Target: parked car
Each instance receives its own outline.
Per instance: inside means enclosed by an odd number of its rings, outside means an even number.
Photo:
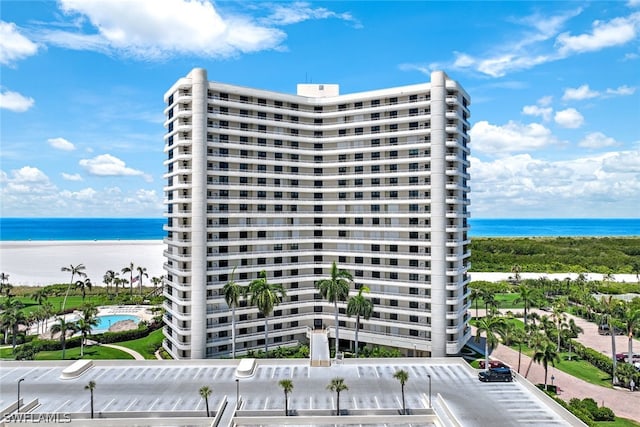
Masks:
[[[489,368],[510,368],[509,366],[498,360],[490,360],[489,363]],[[478,362],[479,364],[479,368],[481,369],[485,369],[485,362],[486,361],[482,360]]]
[[[629,362],[628,359],[628,355],[627,351],[622,353],[618,353],[616,354],[616,358],[618,362]],[[636,363],[640,362],[640,354],[634,352],[633,357],[633,362]]]
[[[481,371],[478,375],[479,380],[483,382],[509,382],[513,381],[513,375],[511,369],[506,367],[502,367],[498,368],[491,368],[485,371]]]
[[[604,335],[608,336],[611,335],[611,332],[608,324],[602,324],[598,326],[598,332],[600,335]],[[614,327],[614,331],[615,335],[625,335],[624,331],[616,327]]]

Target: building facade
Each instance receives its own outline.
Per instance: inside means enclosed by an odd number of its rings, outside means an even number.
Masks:
[[[282,284],[288,294],[268,318],[270,348],[304,342],[312,329],[325,329],[335,338],[333,304],[322,299],[313,284],[329,275],[332,261],[353,274],[355,284],[351,296],[365,285],[375,310],[370,319],[361,321],[359,343],[399,348],[406,355],[441,357],[458,353],[470,336],[468,324],[469,295],[468,180],[470,98],[461,86],[441,72],[433,72],[429,83],[340,95],[338,85],[300,84],[296,95],[210,82],[205,69],[196,69],[177,81],[165,95],[166,215],[165,349],[178,360],[229,356],[232,348],[231,312],[221,290],[231,278],[245,286],[264,269],[270,282]],[[264,318],[243,300],[236,309],[236,344],[238,353],[265,348]],[[341,347],[353,346],[356,318],[347,316],[345,302],[339,303]]]

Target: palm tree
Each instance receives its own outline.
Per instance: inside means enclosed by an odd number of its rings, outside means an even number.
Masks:
[[[95,381],[91,380],[84,388],[90,391],[90,399],[91,415],[91,419],[95,418],[94,417],[94,390],[96,386],[96,385]]]
[[[399,370],[394,373],[393,377],[399,381],[401,385],[402,402],[403,408],[403,414],[406,415],[405,391],[405,385],[408,380],[409,376],[408,372],[405,370]]]
[[[533,331],[529,336],[528,345],[534,352],[534,353],[547,346],[550,341],[545,334],[540,331]],[[534,360],[535,359],[531,358],[525,374],[525,378],[527,378]]]
[[[201,397],[205,400],[206,411],[207,413],[207,417],[210,417],[209,403],[208,400],[212,392],[211,388],[208,386],[203,386],[199,389],[199,393]]]
[[[614,298],[610,294],[610,296],[601,298],[601,304],[603,311],[607,318],[607,323],[609,330],[611,338],[612,364],[612,379],[614,383],[615,381],[617,362],[616,354],[615,331],[614,326],[612,321],[614,313],[619,305],[619,301]]]
[[[48,298],[49,294],[48,290],[45,288],[39,288],[31,294],[31,299],[37,302],[38,305],[42,305],[44,301]]]
[[[516,264],[512,266],[511,271],[513,275],[511,279],[514,285],[518,286],[520,283],[521,278],[520,274],[522,270],[521,266],[517,264]]]
[[[479,301],[481,297],[481,293],[480,289],[471,287],[470,297],[473,302],[474,300],[476,314],[475,317],[478,318],[479,316],[478,312],[479,308],[478,307]]]
[[[250,296],[250,300],[249,304],[257,307],[259,311],[265,318],[265,353],[268,353],[268,317],[272,312],[274,307],[278,305],[286,295],[286,292],[282,285],[278,284],[269,284],[267,278],[266,271],[262,270],[259,274],[259,277],[250,282],[247,291]]]
[[[117,277],[119,273],[118,273],[113,270],[109,270],[104,274],[103,278],[103,282],[107,287],[107,293],[109,293],[110,287],[109,289],[110,285],[111,285],[115,284],[115,280]]]
[[[495,290],[487,288],[480,289],[480,294],[485,304],[485,308],[486,314],[484,315],[488,316],[491,314],[489,309],[492,308],[498,309],[498,304],[495,298]]]
[[[565,336],[569,347],[568,349],[569,351],[568,360],[571,360],[572,346],[572,338],[577,338],[579,334],[583,333],[585,331],[581,327],[576,324],[574,319],[570,318],[567,325],[567,329],[565,329]]]
[[[288,379],[284,379],[279,381],[279,384],[282,388],[284,393],[285,399],[285,416],[289,415],[288,403],[288,399],[289,393],[291,393],[294,387],[292,380]]]
[[[130,262],[130,265],[125,267],[121,269],[121,273],[124,274],[129,273],[130,277],[129,283],[130,285],[130,295],[131,297],[133,293],[132,286],[133,288],[134,277],[133,279],[133,274],[136,270],[136,268],[133,262]]]
[[[489,350],[495,348],[499,343],[499,341],[495,334],[498,333],[502,333],[501,329],[504,327],[505,321],[502,317],[488,316],[479,319],[476,326],[477,330],[475,341],[479,342],[483,331],[485,334],[485,370],[489,370]]]
[[[11,290],[13,287],[9,282],[9,276],[10,275],[3,272],[1,273],[0,274],[0,294],[5,294],[6,297],[9,297],[11,294]]]
[[[564,325],[565,327],[569,326],[566,324],[567,316],[564,309],[566,309],[565,302],[560,300],[554,304],[553,307],[552,317],[554,318],[556,324],[557,332],[557,352],[560,352],[561,335],[561,331]]]
[[[27,325],[28,321],[25,314],[21,309],[25,306],[22,302],[12,297],[8,297],[3,304],[3,310],[0,316],[0,322],[5,332],[5,343],[7,342],[8,332],[10,329],[12,332],[12,346],[14,353],[17,343],[17,338],[20,325]]]
[[[631,302],[624,305],[624,309],[621,314],[622,314],[622,322],[625,328],[625,332],[628,337],[628,363],[633,363],[633,339],[636,328],[640,327],[640,309],[636,309],[632,307]]]
[[[159,276],[161,277],[153,277],[152,276],[151,281],[154,287],[153,295],[156,295],[157,293],[157,289],[158,285],[162,284],[164,277],[164,275]]]
[[[514,304],[518,304],[523,303],[524,307],[524,316],[523,320],[525,325],[527,324],[527,317],[529,309],[533,306],[538,299],[539,298],[537,290],[533,288],[523,284],[518,286],[519,297],[514,300]]]
[[[147,272],[147,268],[140,266],[139,265],[136,269],[137,273],[138,271],[138,277],[137,275],[139,282],[138,281],[139,291],[139,295],[142,296],[143,278],[143,277],[147,277],[148,278],[149,276]]]
[[[124,289],[124,286],[129,283],[127,279],[118,277],[117,276],[114,280],[115,288],[115,294],[117,298],[119,294],[119,293],[118,289],[121,284]]]
[[[535,351],[533,356],[533,360],[537,363],[542,363],[545,371],[545,378],[544,382],[545,390],[547,390],[547,386],[548,364],[550,363],[555,367],[555,363],[560,361],[560,357],[553,343],[547,342],[543,347]]]
[[[359,352],[359,344],[358,335],[360,327],[360,318],[369,319],[373,313],[373,302],[363,296],[363,292],[369,292],[369,288],[366,286],[361,286],[356,296],[352,296],[348,301],[346,311],[348,316],[356,315],[355,344],[355,356],[357,359]]]
[[[337,357],[339,349],[339,327],[337,302],[346,300],[349,293],[350,285],[353,281],[352,276],[347,270],[339,270],[335,261],[333,261],[331,269],[330,278],[321,280],[316,283],[316,288],[318,289],[321,296],[334,304],[335,325],[336,333],[335,347],[334,351]]]
[[[340,393],[348,390],[348,386],[344,382],[343,378],[336,377],[332,379],[327,388],[329,390],[336,393],[337,411],[337,416],[340,416]]]
[[[239,303],[240,298],[244,292],[243,287],[238,284],[234,281],[234,277],[236,268],[235,266],[232,271],[230,280],[224,285],[223,290],[225,300],[227,304],[232,310],[232,358],[235,359],[236,351],[236,321],[235,310]]]
[[[97,313],[97,309],[91,305],[85,305],[86,309],[83,313],[83,317],[79,319],[76,323],[76,328],[78,332],[80,332],[82,337],[81,342],[81,358],[84,354],[84,347],[87,337],[91,332],[93,327],[98,326],[98,320],[95,315]]]
[[[66,358],[65,357],[66,343],[66,336],[68,331],[73,333],[77,331],[77,327],[75,322],[68,322],[62,317],[58,317],[58,323],[52,325],[51,330],[51,334],[60,333],[60,340],[62,348],[62,359]]]
[[[76,281],[75,286],[76,288],[81,290],[82,297],[82,301],[84,302],[86,295],[87,289],[90,290],[92,289],[92,284],[90,279],[89,278],[85,278],[84,280],[85,281],[81,280]]]
[[[66,302],[70,288],[74,285],[74,278],[77,274],[78,277],[87,277],[87,274],[83,271],[87,268],[82,264],[75,265],[77,266],[71,265],[68,267],[62,267],[60,271],[67,272],[71,272],[71,279],[67,288],[61,309],[63,313],[66,305]]]

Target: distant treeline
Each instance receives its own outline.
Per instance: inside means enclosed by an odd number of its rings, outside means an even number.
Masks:
[[[626,238],[606,237],[598,238],[580,238],[558,237],[556,238],[473,238],[471,242],[471,272],[510,272],[514,265],[519,265],[522,272],[562,273],[569,272],[579,273],[626,274],[640,274],[640,238],[636,237]]]

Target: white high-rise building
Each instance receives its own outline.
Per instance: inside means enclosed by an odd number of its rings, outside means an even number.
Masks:
[[[301,84],[295,95],[211,82],[205,69],[194,69],[166,92],[166,216],[165,349],[178,360],[229,356],[232,348],[231,312],[221,291],[235,269],[235,281],[245,286],[264,269],[270,282],[284,285],[287,295],[268,319],[269,348],[305,342],[311,329],[325,329],[335,338],[333,305],[320,297],[313,284],[329,275],[332,262],[352,273],[355,284],[351,296],[363,285],[370,289],[365,295],[374,302],[374,314],[367,320],[361,320],[359,343],[399,348],[404,354],[440,357],[458,353],[469,337],[469,240],[468,235],[469,95],[443,72],[433,72],[428,83],[341,95],[337,85]],[[237,353],[265,348],[264,320],[255,308],[242,303],[236,310]],[[353,347],[356,319],[345,314],[345,302],[339,303],[341,347]]]

